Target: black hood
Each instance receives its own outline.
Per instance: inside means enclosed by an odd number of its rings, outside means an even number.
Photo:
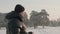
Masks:
[[[25,9],[22,5],[18,4],[15,6],[15,12],[20,13],[20,12],[24,12]]]
[[[22,20],[22,16],[20,15],[19,17],[19,14],[14,11],[11,12],[6,15],[6,19],[9,19],[7,20],[11,19],[16,18],[20,20],[21,22]]]

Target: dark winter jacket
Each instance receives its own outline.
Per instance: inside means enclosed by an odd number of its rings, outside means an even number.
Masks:
[[[20,17],[19,14],[14,11],[11,12],[6,15],[6,19],[8,20],[7,29],[7,34],[19,34],[19,30],[20,26],[22,23],[20,22],[23,22],[21,15]]]

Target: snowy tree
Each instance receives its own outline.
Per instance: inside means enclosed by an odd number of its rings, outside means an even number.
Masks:
[[[49,19],[48,18],[49,14],[47,13],[45,9],[42,9],[40,13],[39,13],[41,17],[39,18],[41,18],[41,22],[44,29],[45,24],[46,25],[48,25]]]

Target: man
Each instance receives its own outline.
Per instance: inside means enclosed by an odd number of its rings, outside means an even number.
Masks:
[[[25,8],[21,5],[17,4],[15,7],[15,10],[11,12],[6,15],[6,19],[8,20],[7,29],[7,34],[19,34],[19,29],[22,24],[24,15],[24,12]]]

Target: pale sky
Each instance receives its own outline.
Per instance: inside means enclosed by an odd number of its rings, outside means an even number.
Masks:
[[[0,0],[0,12],[4,13],[11,12],[13,9],[14,11],[14,8],[16,4],[20,4],[24,6],[25,8],[25,13],[26,11],[29,16],[29,13],[33,10],[40,12],[42,8],[43,9],[47,9],[46,10],[49,14],[50,15],[49,18],[51,20],[57,20],[55,19],[60,18],[60,0]]]

